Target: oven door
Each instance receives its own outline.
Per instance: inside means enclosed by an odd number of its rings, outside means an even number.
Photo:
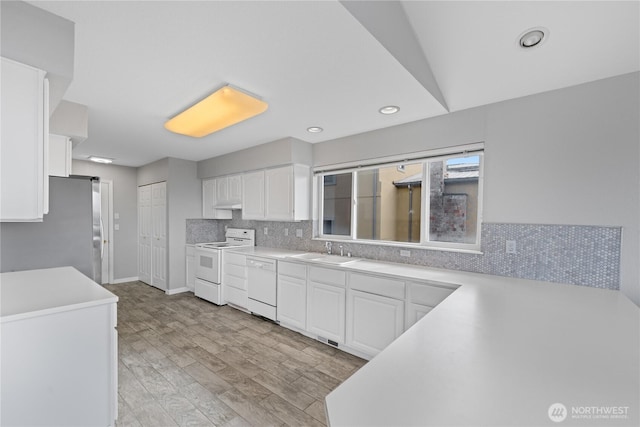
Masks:
[[[195,253],[196,257],[196,278],[219,284],[221,281],[220,257],[221,251],[214,249],[204,249],[196,247]]]

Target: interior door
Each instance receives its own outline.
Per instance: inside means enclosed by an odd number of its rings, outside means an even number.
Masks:
[[[102,243],[103,247],[102,252],[102,284],[106,284],[110,283],[111,257],[110,257],[112,241],[111,234],[111,214],[112,210],[111,203],[111,182],[107,181],[101,181],[101,215],[102,237]]]
[[[138,279],[143,282],[151,285],[151,195],[151,185],[138,187],[138,271]]]
[[[152,225],[152,241],[151,245],[152,251],[152,272],[151,285],[163,290],[166,290],[166,281],[167,239],[167,229],[166,182],[161,182],[152,185],[151,217]]]

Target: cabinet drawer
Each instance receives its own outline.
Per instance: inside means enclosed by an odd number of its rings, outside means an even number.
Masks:
[[[223,251],[223,255],[224,263],[226,263],[238,265],[242,265],[242,266],[246,265],[246,255],[242,254],[227,252],[228,251]]]
[[[224,286],[235,287],[233,288],[241,289],[245,291],[247,290],[247,282],[245,278],[242,278],[230,275],[226,273],[225,272],[222,282]]]
[[[294,277],[302,279],[306,279],[306,265],[297,263],[278,261],[278,274]]]
[[[248,298],[246,290],[245,291],[237,289],[232,287],[228,287],[223,290],[224,295],[224,299],[226,302],[245,309],[248,307]]]
[[[246,278],[247,274],[246,269],[246,267],[233,264],[225,264],[224,267],[224,274],[234,276],[240,278]]]
[[[388,278],[355,273],[350,273],[349,284],[350,289],[356,290],[397,299],[404,300],[405,296],[405,282]]]
[[[452,293],[456,289],[444,288],[446,287],[433,286],[422,283],[409,283],[409,302],[429,306],[434,307],[441,302]]]
[[[318,267],[309,267],[309,279],[316,282],[328,284],[336,286],[345,287],[346,273],[343,271],[324,268]]]

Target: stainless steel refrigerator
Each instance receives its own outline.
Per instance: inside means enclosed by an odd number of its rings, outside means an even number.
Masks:
[[[50,177],[49,197],[50,201],[49,210],[42,222],[8,223],[0,223],[0,272],[4,272],[67,266],[72,266],[99,284],[102,282],[102,243],[100,179],[96,177],[72,176],[68,178],[58,177]]]

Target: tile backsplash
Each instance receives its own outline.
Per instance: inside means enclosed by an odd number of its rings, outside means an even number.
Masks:
[[[482,254],[476,254],[415,248],[403,248],[379,245],[334,242],[334,253],[338,253],[341,243],[345,254],[350,251],[354,257],[489,274],[619,290],[620,270],[621,227],[484,223],[481,230]],[[213,241],[224,241],[224,226],[256,229],[256,245],[261,246],[313,252],[324,252],[324,241],[312,240],[313,221],[285,222],[241,220],[241,211],[233,211],[233,220],[214,220],[192,219],[186,221],[186,240],[188,244]],[[505,250],[506,240],[515,240],[517,247],[516,254],[507,254]],[[410,250],[410,257],[400,257],[400,250]],[[296,237],[296,230],[301,230],[302,237]]]

